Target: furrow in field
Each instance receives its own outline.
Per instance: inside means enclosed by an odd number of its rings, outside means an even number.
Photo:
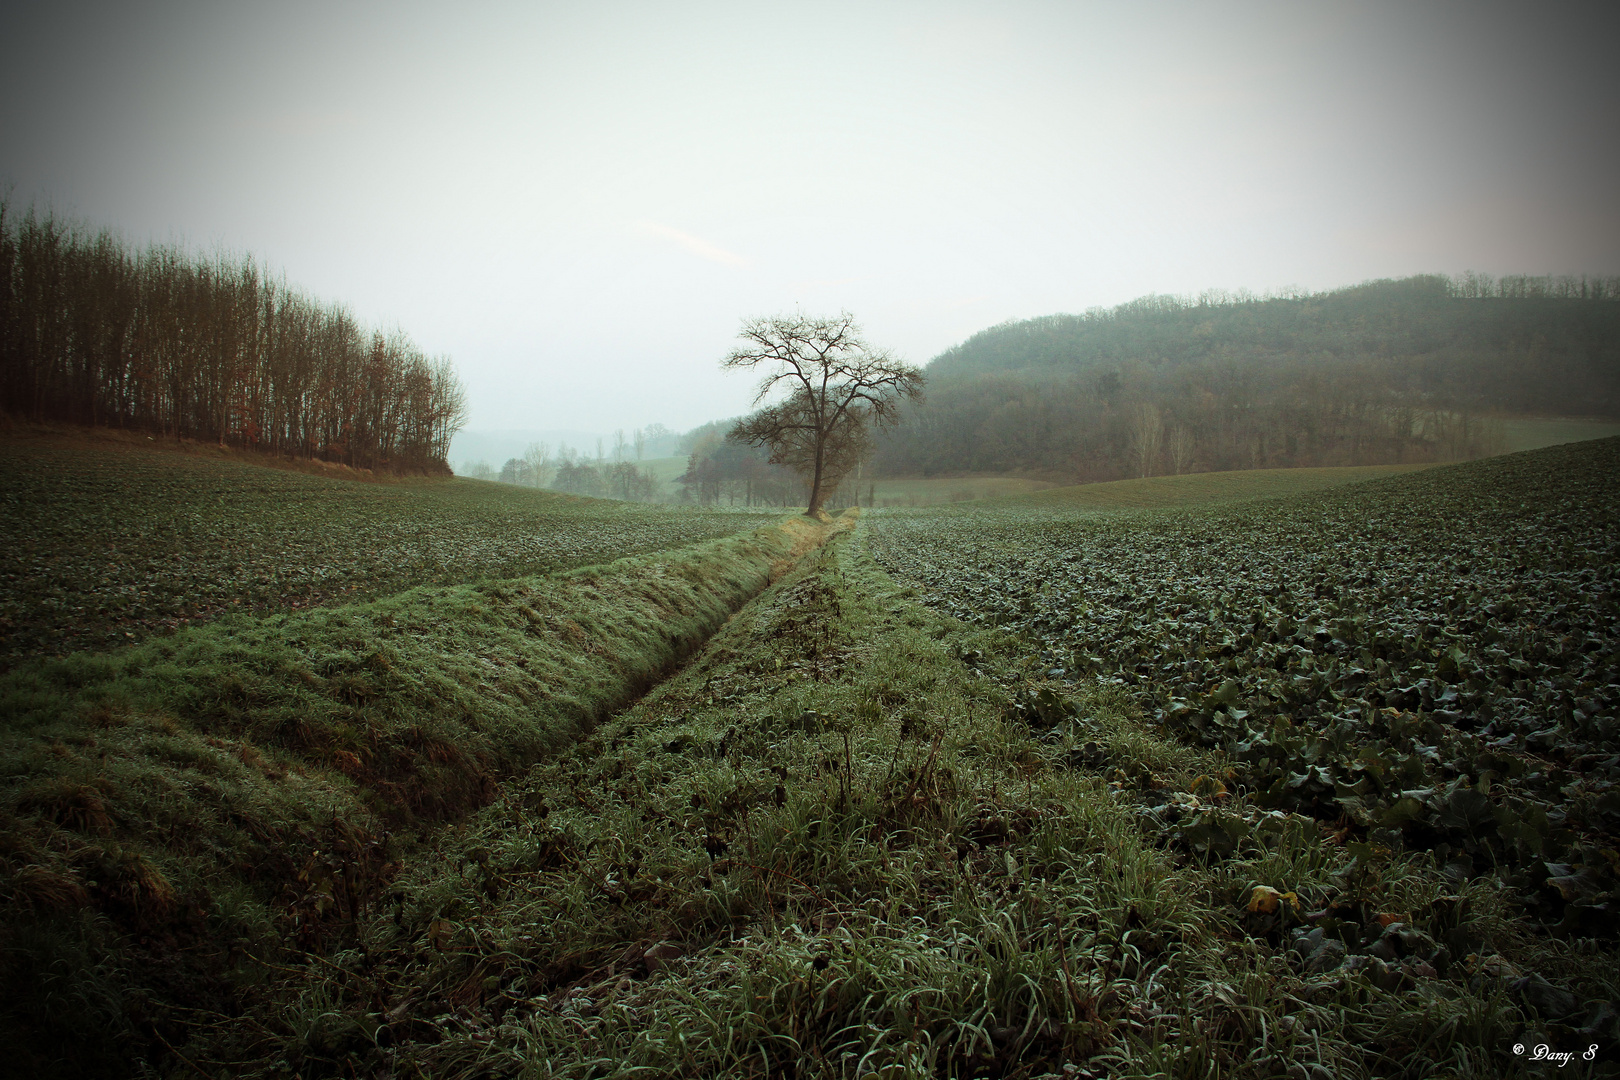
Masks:
[[[216,1007],[241,949],[263,956],[289,947],[317,948],[351,921],[399,870],[410,839],[487,803],[512,773],[567,744],[655,683],[834,529],[798,518],[740,536],[552,575],[449,587],[422,587],[369,603],[216,623],[116,652],[35,661],[0,677],[0,853],[8,941],[57,940],[73,962],[53,976],[50,956],[8,951],[6,1022],[19,1043],[41,1053],[121,1057],[118,1040],[150,1038],[123,1009],[59,1012],[41,978],[177,1005]],[[70,1038],[76,1026],[104,1037]]]

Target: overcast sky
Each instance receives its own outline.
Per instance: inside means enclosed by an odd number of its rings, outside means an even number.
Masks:
[[[874,341],[917,363],[998,321],[1121,302],[1149,292],[1327,287],[1419,272],[1620,272],[1620,21],[1603,5],[1448,3],[1355,4],[703,3],[616,4],[54,3],[0,6],[0,177],[19,204],[43,203],[143,244],[152,240],[254,253],[314,296],[347,304],[367,325],[404,328],[427,352],[450,354],[469,389],[472,429],[689,426],[748,407],[748,380],[717,369],[743,317],[789,311],[856,313]]]

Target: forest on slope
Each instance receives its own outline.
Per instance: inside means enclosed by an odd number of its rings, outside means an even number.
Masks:
[[[1151,295],[1114,308],[1010,322],[982,331],[928,364],[928,400],[906,409],[905,422],[879,433],[875,463],[885,476],[1024,471],[1084,482],[1193,471],[1459,460],[1500,451],[1499,417],[1510,415],[1620,416],[1620,278],[1435,276],[1379,281],[1322,293],[1266,297],[1207,293],[1195,299]]]

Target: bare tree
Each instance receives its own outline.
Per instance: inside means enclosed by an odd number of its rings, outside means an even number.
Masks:
[[[173,246],[130,250],[115,236],[30,210],[20,221],[0,194],[0,413],[144,430],[291,457],[316,457],[364,468],[401,472],[446,470],[450,441],[466,420],[466,395],[448,359],[425,356],[404,334],[368,331],[340,306],[320,303],[291,288],[251,258],[197,258]]]
[[[1196,449],[1196,442],[1191,432],[1184,425],[1176,425],[1169,434],[1167,449],[1173,473],[1177,475],[1183,474],[1192,462]]]
[[[1129,417],[1129,433],[1132,456],[1136,459],[1140,477],[1146,477],[1151,469],[1156,465],[1164,432],[1163,420],[1157,407],[1149,402],[1140,402],[1133,409]]]
[[[644,429],[638,428],[633,431],[632,444],[637,462],[642,461],[646,447],[646,437]]]
[[[827,495],[870,447],[870,428],[895,423],[902,399],[920,399],[923,372],[869,346],[851,315],[846,312],[835,318],[812,318],[801,315],[746,320],[739,335],[745,343],[723,358],[723,369],[767,369],[753,403],[759,405],[781,384],[789,388],[788,399],[766,407],[736,425],[729,437],[755,445],[769,445],[772,463],[791,465],[805,474],[810,486],[807,514],[817,514]]]
[[[538,488],[545,487],[550,480],[551,468],[548,445],[543,442],[531,442],[524,453],[524,460],[527,466],[527,478],[529,485]]]
[[[614,436],[614,450],[613,457],[615,462],[621,462],[624,460],[625,450],[628,444],[625,435],[624,429],[616,429]]]

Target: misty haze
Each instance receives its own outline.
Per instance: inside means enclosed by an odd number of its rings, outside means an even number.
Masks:
[[[1618,16],[1597,3],[1378,6],[1049,4],[183,5],[15,4],[0,17],[0,1033],[0,1074],[34,1077],[1024,1077],[1379,1077],[1620,1076],[1620,273]]]

